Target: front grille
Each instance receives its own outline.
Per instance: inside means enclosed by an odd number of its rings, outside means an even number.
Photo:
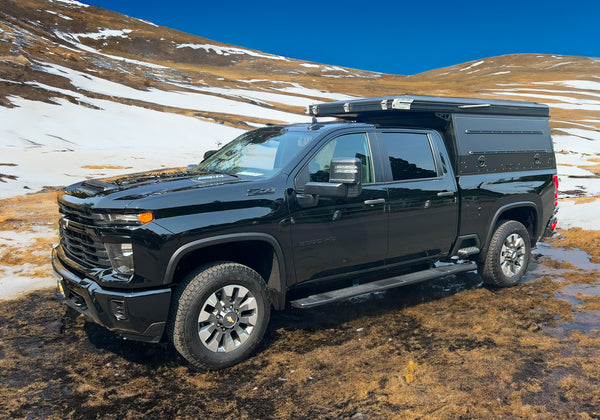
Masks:
[[[68,257],[84,267],[89,268],[110,268],[111,266],[107,252],[102,242],[95,240],[96,236],[95,229],[103,223],[102,217],[98,214],[59,203],[59,209],[63,216],[59,224],[59,228],[62,248]]]

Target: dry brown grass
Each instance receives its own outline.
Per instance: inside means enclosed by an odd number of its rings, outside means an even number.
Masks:
[[[37,267],[38,273],[45,277],[50,276],[49,257],[52,243],[57,243],[57,223],[59,216],[55,192],[49,192],[15,197],[10,199],[0,200],[0,231],[12,231],[25,234],[32,235],[42,232],[41,236],[35,238],[34,243],[26,246],[16,240],[4,245],[0,251],[0,266],[18,267],[28,263]],[[28,272],[28,274],[36,274]]]
[[[491,290],[481,287],[480,278],[472,273],[401,288],[357,302],[344,302],[308,311],[290,310],[274,313],[266,338],[257,355],[238,366],[219,372],[199,373],[190,371],[168,346],[122,341],[117,336],[79,317],[75,323],[63,317],[64,310],[49,292],[36,292],[18,300],[5,302],[0,311],[0,417],[88,418],[101,414],[103,418],[162,417],[243,418],[348,418],[360,412],[368,418],[591,418],[600,417],[600,334],[575,331],[551,335],[545,331],[560,331],[560,321],[573,322],[575,314],[600,310],[600,297],[585,295],[585,288],[574,296],[583,303],[573,306],[557,294],[566,285],[597,285],[598,272],[583,272],[570,264],[542,258],[543,273],[536,271],[523,283],[512,289]],[[57,218],[54,192],[20,197],[0,203],[0,229],[28,229],[29,223],[53,223]],[[600,250],[600,233],[570,229],[554,240],[558,246]]]

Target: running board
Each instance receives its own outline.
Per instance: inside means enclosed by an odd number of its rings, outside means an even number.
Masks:
[[[397,287],[468,271],[476,270],[478,265],[474,262],[443,266],[398,276],[327,292],[310,296],[290,302],[292,307],[304,309],[323,305],[338,301],[344,300],[352,297],[368,293],[378,292]]]

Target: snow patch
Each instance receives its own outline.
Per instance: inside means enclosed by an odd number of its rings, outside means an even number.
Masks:
[[[144,23],[155,27],[159,27],[160,26],[152,22],[146,20],[140,19],[138,18],[137,20]],[[164,40],[164,38],[161,38],[161,40]]]
[[[65,41],[73,45],[81,50],[85,51],[114,60],[133,64],[151,68],[160,69],[171,69],[168,67],[164,66],[142,61],[112,55],[101,52],[78,41],[78,39],[70,34],[57,31],[53,31],[56,36]],[[65,46],[60,46],[68,49],[72,49]]]
[[[355,99],[358,98],[350,95],[335,93],[324,92],[316,89],[312,89],[304,87],[298,83],[290,83],[291,86],[279,88],[280,87],[273,87],[273,89],[284,92],[294,93],[312,97],[332,99],[333,100],[340,100]]]
[[[479,61],[465,68],[459,70],[461,71],[465,71],[470,69],[476,66],[483,64],[485,61],[481,60],[483,61]]]
[[[55,98],[56,105],[10,96],[9,100],[18,107],[12,108],[0,107],[0,120],[12,123],[0,125],[0,155],[3,161],[18,165],[10,168],[10,174],[19,177],[5,184],[0,189],[0,199],[40,190],[45,186],[64,186],[87,178],[152,169],[162,167],[184,166],[201,161],[204,151],[215,148],[218,143],[226,143],[241,134],[242,130],[183,116],[108,101],[85,98],[103,110],[97,110],[73,104],[63,99]],[[100,164],[132,168],[126,171],[122,169],[108,169],[92,170],[81,167]]]
[[[494,91],[493,93],[497,95],[501,95],[525,97],[529,97],[559,101],[556,103],[545,103],[548,105],[555,108],[568,109],[573,109],[593,111],[600,111],[600,101],[582,99],[570,97],[540,94],[536,94],[528,93],[524,94],[515,92],[510,92]]]
[[[600,82],[593,81],[587,80],[570,80],[566,81],[556,82],[556,83],[564,86],[571,87],[578,89],[600,91]]]
[[[180,87],[184,87],[198,91],[207,92],[221,95],[231,97],[235,99],[242,99],[254,101],[272,107],[272,103],[277,103],[294,106],[304,107],[314,102],[313,100],[307,98],[262,91],[257,91],[242,89],[197,86],[180,84],[174,84]]]
[[[55,64],[48,64],[41,66],[46,72],[69,78],[73,86],[85,90],[110,96],[137,100],[162,105],[200,111],[205,111],[263,118],[278,121],[290,123],[295,122],[307,122],[307,116],[266,108],[261,106],[206,94],[177,91],[165,91],[154,88],[147,90],[139,90],[104,79],[96,76],[83,73]],[[83,96],[83,100],[95,105],[94,101]],[[69,93],[73,96],[79,95],[75,92]]]
[[[559,202],[560,208],[558,215],[559,223],[559,227],[564,228],[579,227],[588,230],[600,230],[600,218],[598,217],[600,206],[600,200],[598,200],[588,203],[575,204],[572,200],[564,200]]]
[[[63,19],[68,20],[74,20],[70,17],[51,10],[45,10],[46,12],[57,16]]]
[[[133,31],[130,29],[126,29],[118,30],[105,28],[95,33],[74,33],[70,35],[79,40],[79,38],[89,38],[98,40],[102,39],[106,39],[110,37],[117,37],[126,38],[128,34]]]
[[[209,44],[199,44],[186,43],[182,44],[177,44],[176,48],[179,49],[184,48],[199,49],[203,49],[207,52],[214,51],[216,54],[225,56],[234,55],[248,55],[256,57],[277,60],[289,61],[288,59],[282,56],[273,55],[269,54],[264,54],[254,51],[241,48],[220,46]]]
[[[67,4],[73,6],[84,7],[86,8],[90,6],[88,5],[75,0],[48,0],[49,2],[54,3],[62,3]]]
[[[563,63],[558,63],[551,66],[544,68],[548,70],[554,68],[564,65],[568,64],[572,64],[572,62],[561,62]]]

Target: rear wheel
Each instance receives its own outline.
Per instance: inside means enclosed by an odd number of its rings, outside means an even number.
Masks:
[[[520,222],[514,221],[502,221],[499,225],[493,235],[485,258],[480,263],[480,267],[479,271],[485,283],[492,286],[499,287],[504,287],[513,286],[519,283],[525,274],[530,258],[531,247],[529,234],[527,230]]]
[[[175,348],[194,368],[211,370],[227,367],[237,363],[248,357],[262,339],[270,317],[270,305],[264,281],[258,273],[247,266],[230,262],[221,262],[202,267],[190,273],[177,289],[174,296],[168,324],[168,333]]]

